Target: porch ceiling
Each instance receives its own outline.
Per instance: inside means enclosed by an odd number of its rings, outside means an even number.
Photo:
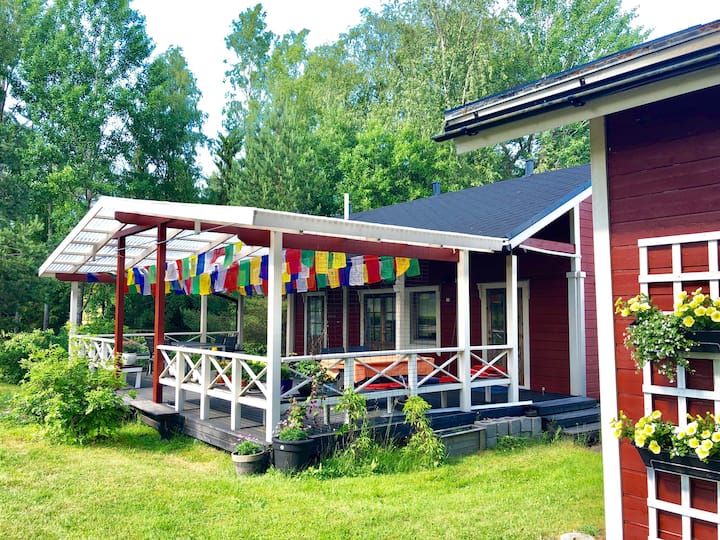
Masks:
[[[283,247],[365,254],[402,256],[433,260],[457,260],[457,250],[490,252],[503,250],[504,239],[456,233],[379,224],[237,206],[222,206],[102,197],[65,238],[39,269],[39,276],[71,279],[72,275],[115,273],[118,238],[126,237],[126,267],[155,265],[157,225],[164,223],[167,227],[167,260],[181,259],[240,241],[244,244],[241,256],[248,255],[260,248],[268,246],[271,231],[283,232]]]

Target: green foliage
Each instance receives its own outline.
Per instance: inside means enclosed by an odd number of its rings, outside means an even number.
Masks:
[[[16,411],[22,416],[44,427],[46,433],[52,440],[80,444],[107,437],[120,426],[127,411],[116,391],[123,386],[123,382],[111,371],[102,369],[90,370],[86,359],[68,358],[64,349],[52,344],[48,349],[35,352],[24,364],[28,372],[16,400]]]
[[[410,424],[414,431],[410,437],[404,451],[421,465],[428,467],[436,467],[443,463],[446,457],[446,452],[444,444],[433,432],[427,414],[431,407],[426,401],[419,396],[410,396],[406,401],[403,407],[403,411],[406,417],[406,422]]]
[[[4,335],[0,337],[0,381],[12,384],[19,384],[27,372],[26,364],[22,361],[28,360],[32,355],[48,348],[52,345],[60,345],[60,339],[51,331],[33,330],[35,331]]]
[[[264,446],[258,441],[254,439],[247,437],[241,437],[238,443],[235,448],[234,453],[241,455],[250,455],[257,454],[264,451]]]

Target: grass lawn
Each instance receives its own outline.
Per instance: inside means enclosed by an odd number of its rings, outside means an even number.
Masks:
[[[527,539],[552,538],[572,530],[598,535],[603,525],[602,470],[600,453],[564,442],[503,451],[490,451],[455,460],[437,469],[418,473],[324,480],[309,477],[291,478],[274,471],[255,478],[236,478],[229,455],[181,435],[164,442],[148,427],[133,423],[126,425],[111,442],[83,447],[48,445],[33,427],[17,426],[0,418],[0,538],[243,538],[300,538]],[[0,415],[5,415],[7,397],[14,387],[0,384]]]

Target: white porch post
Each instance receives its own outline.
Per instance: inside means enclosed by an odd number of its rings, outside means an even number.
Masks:
[[[342,341],[343,348],[347,353],[349,340],[348,341],[349,307],[349,300],[348,293],[349,295],[348,287],[342,287],[343,318]]]
[[[81,313],[82,299],[80,291],[80,282],[71,282],[70,299],[70,312],[69,314],[70,330],[71,335],[76,335],[77,327],[81,325]]]
[[[471,357],[470,352],[470,276],[469,268],[470,255],[468,250],[460,250],[457,265],[457,316],[457,344],[459,349],[458,354],[458,377],[463,385],[460,391],[460,409],[466,412],[471,410],[472,404],[470,372]]]
[[[594,259],[595,263],[598,343],[601,361],[599,374],[601,397],[600,403],[601,409],[604,499],[606,534],[606,538],[622,538],[623,520],[619,441],[613,435],[610,420],[618,414],[613,300],[610,234],[609,201],[607,172],[605,118],[599,117],[590,120],[591,144],[591,171],[593,194]]]
[[[406,308],[407,301],[405,291],[405,276],[403,275],[397,278],[393,288],[395,293],[395,336],[396,349],[401,350],[408,348],[409,342],[409,331],[407,317],[408,312]]]
[[[237,346],[238,349],[242,349],[244,341],[244,296],[238,295],[236,311],[236,324]]]
[[[208,301],[207,295],[201,295],[201,302],[200,325],[200,343],[207,343],[207,299]]]
[[[296,306],[295,302],[296,294],[286,294],[286,324],[285,347],[285,355],[290,355],[294,350],[295,326],[295,310]]]
[[[508,387],[508,401],[510,403],[519,401],[519,380],[518,357],[518,306],[517,283],[517,255],[510,254],[506,256],[506,308],[507,344],[510,349],[508,359],[508,372],[510,376],[510,384]]]
[[[279,421],[281,404],[280,399],[280,380],[282,333],[282,296],[281,292],[283,263],[282,256],[282,233],[275,231],[271,231],[268,259],[268,298],[267,337],[267,358],[268,362],[267,381],[268,394],[267,399],[268,410],[266,416],[266,441],[271,443],[273,430]]]
[[[585,323],[584,280],[586,275],[581,269],[581,253],[579,205],[571,211],[571,241],[575,246],[575,255],[571,260],[571,271],[566,274],[568,281],[569,346],[570,370],[570,394],[584,396],[586,391]]]

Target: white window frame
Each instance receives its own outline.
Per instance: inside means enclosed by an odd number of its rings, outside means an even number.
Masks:
[[[529,308],[529,280],[519,280],[517,288],[522,291],[522,309],[523,319],[522,323],[523,333],[523,360],[524,382],[520,387],[526,389],[530,387],[531,374],[530,371],[530,333]],[[478,283],[477,285],[481,306],[481,343],[484,347],[488,345],[487,334],[488,327],[487,312],[486,308],[487,304],[487,291],[490,289],[507,289],[506,282],[491,282],[489,283]]]
[[[314,297],[321,297],[323,304],[323,342],[322,347],[327,348],[327,319],[328,315],[327,304],[327,296],[325,292],[310,292],[305,294],[304,309],[304,321],[303,344],[304,353],[309,355],[308,348],[309,312],[309,298]]]
[[[408,334],[408,348],[419,349],[431,347],[436,348],[441,347],[441,295],[440,286],[427,286],[406,288],[406,309],[403,315],[407,323],[406,327]],[[434,292],[436,300],[435,306],[436,328],[436,336],[435,340],[415,340],[413,330],[414,322],[411,317],[412,311],[413,293]]]

